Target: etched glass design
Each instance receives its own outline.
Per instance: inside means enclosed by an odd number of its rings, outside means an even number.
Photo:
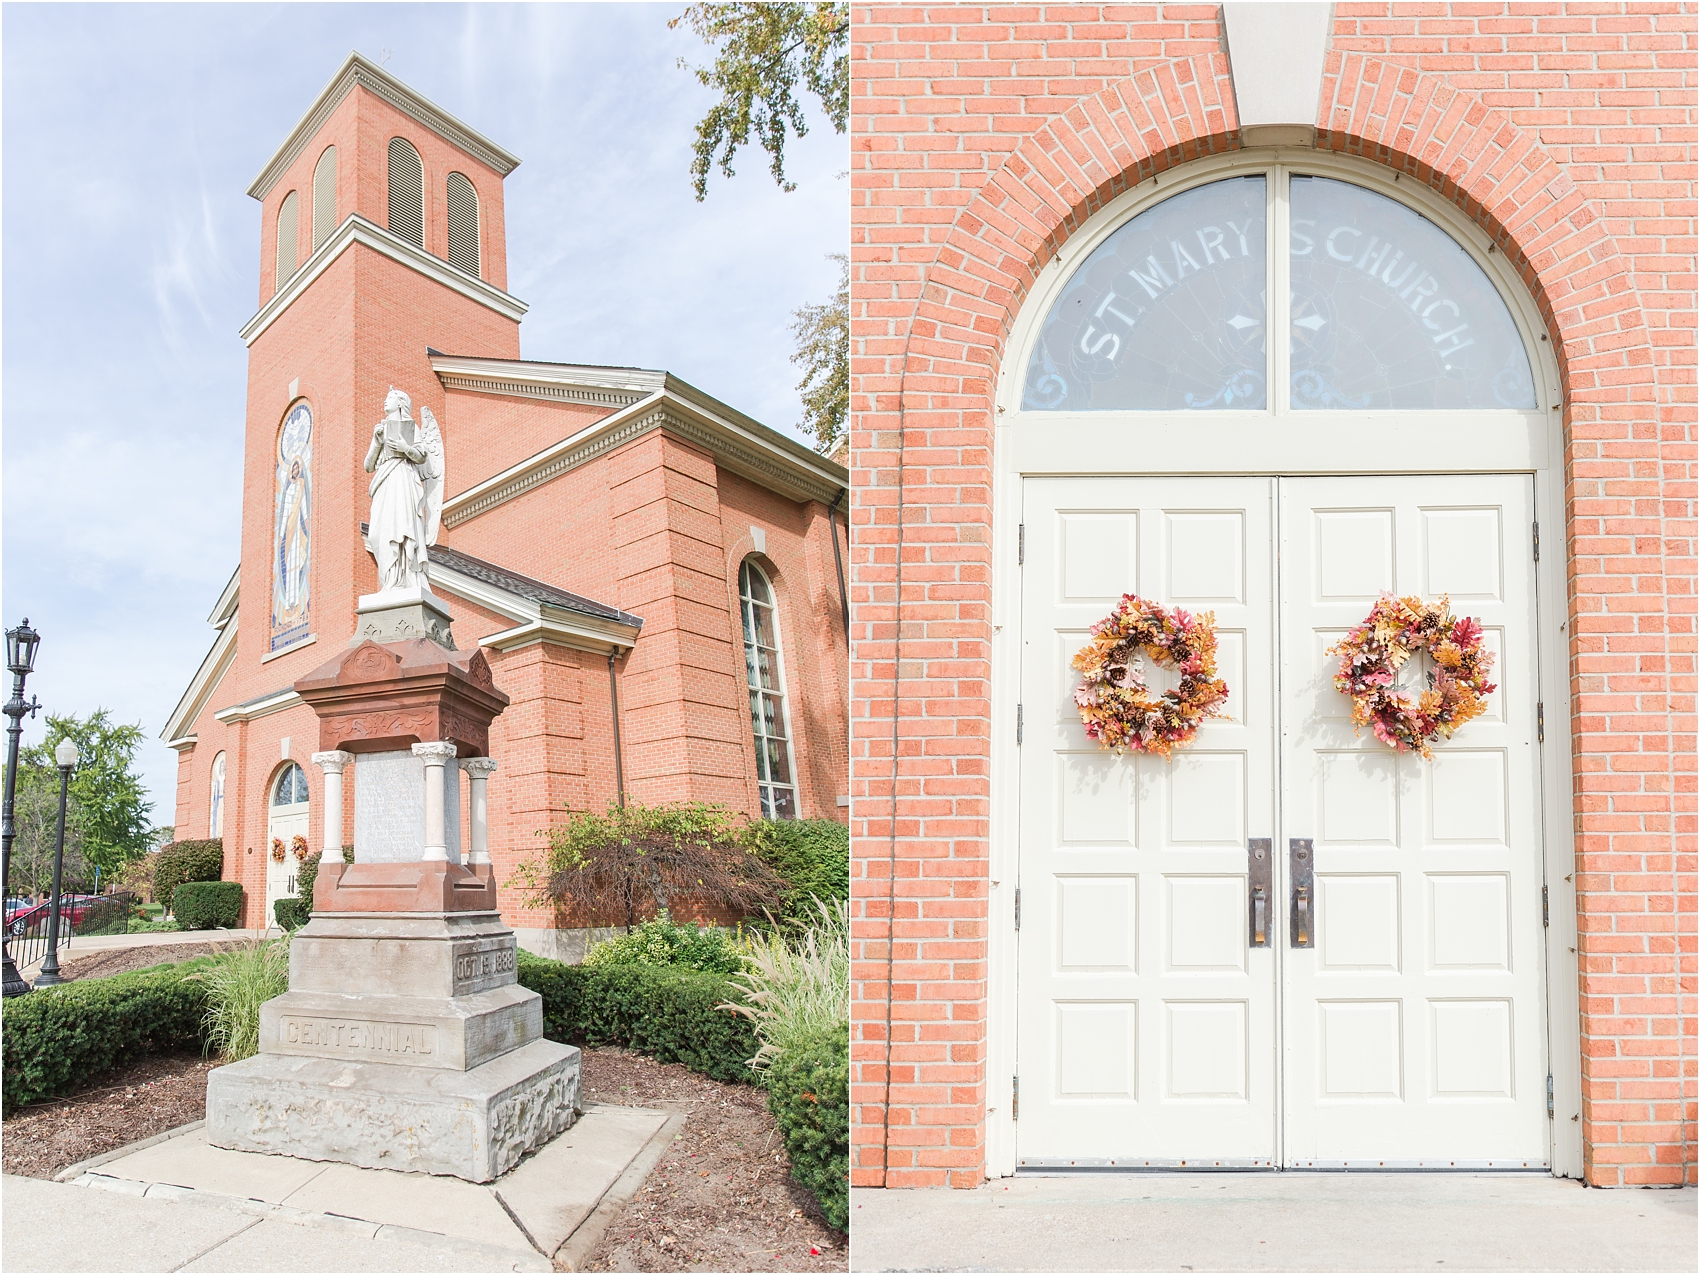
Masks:
[[[271,803],[274,807],[306,803],[309,799],[306,776],[301,766],[292,762],[280,771],[274,786]]]
[[[769,582],[758,566],[746,560],[740,568],[739,584],[746,667],[761,811],[763,818],[795,818],[797,813],[784,701],[784,690],[773,593]]]
[[[1168,198],[1121,226],[1077,269],[1048,313],[1029,362],[1024,389],[1024,409],[1054,411],[1112,410],[1263,409],[1266,404],[1266,179],[1249,175],[1213,182]]]
[[[1525,348],[1507,305],[1479,265],[1442,229],[1390,198],[1340,180],[1294,176],[1291,181],[1291,398],[1294,409],[1536,408],[1534,386]]]
[[[303,401],[291,409],[279,434],[275,481],[272,609],[269,651],[278,651],[308,637],[310,632],[311,471],[312,413]]]
[[[212,764],[210,776],[209,823],[208,839],[219,839],[222,835],[222,825],[225,790],[226,764],[226,755],[222,750],[216,756]]]

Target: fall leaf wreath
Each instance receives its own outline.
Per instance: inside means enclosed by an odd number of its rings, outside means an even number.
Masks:
[[[308,856],[309,850],[307,840],[304,835],[297,834],[292,839],[290,850],[299,862],[304,862]]]
[[[1217,640],[1211,611],[1194,616],[1181,609],[1167,610],[1158,603],[1127,593],[1112,614],[1092,626],[1092,639],[1071,661],[1083,678],[1073,695],[1088,736],[1108,750],[1156,753],[1168,759],[1174,746],[1190,743],[1205,720],[1223,714],[1229,688],[1216,675]],[[1146,688],[1143,657],[1147,652],[1157,665],[1180,672],[1180,685],[1159,695]]]
[[[1476,619],[1453,617],[1447,595],[1432,605],[1415,596],[1400,598],[1382,595],[1364,621],[1326,652],[1341,659],[1334,685],[1353,700],[1352,719],[1357,730],[1368,724],[1379,739],[1399,751],[1412,751],[1431,759],[1430,741],[1447,738],[1486,709],[1488,698],[1497,688],[1486,680],[1495,656],[1483,647],[1483,631]],[[1425,688],[1415,697],[1392,689],[1399,669],[1412,655],[1426,650],[1434,661]]]
[[[270,856],[273,862],[282,863],[286,856],[286,848],[281,838],[273,837],[271,844],[271,851]]]

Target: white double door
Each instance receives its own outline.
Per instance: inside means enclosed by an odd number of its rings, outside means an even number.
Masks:
[[[1378,1167],[1539,1167],[1548,1163],[1534,576],[1531,550],[1532,480],[1525,475],[1295,478],[1034,478],[1023,482],[1023,523],[1016,1157],[1018,1165]],[[1497,658],[1491,708],[1424,760],[1355,733],[1325,652],[1386,593],[1450,596],[1456,614],[1477,617]],[[1210,721],[1173,759],[1104,753],[1086,737],[1072,700],[1071,658],[1124,592],[1215,615],[1229,718]],[[1253,848],[1261,840],[1269,858],[1264,947],[1255,945]],[[1301,928],[1295,887],[1311,869]],[[1421,660],[1410,661],[1403,682],[1421,679]]]

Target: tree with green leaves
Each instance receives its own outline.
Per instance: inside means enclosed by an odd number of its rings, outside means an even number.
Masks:
[[[797,385],[804,405],[804,427],[815,436],[817,449],[829,453],[844,434],[848,411],[848,363],[849,287],[847,254],[829,254],[840,266],[839,287],[833,299],[823,305],[804,305],[795,311],[791,330],[798,342],[792,361],[804,368],[806,375]]]
[[[67,854],[74,838],[80,858],[86,869],[101,868],[106,875],[148,851],[153,844],[152,803],[145,799],[141,779],[135,768],[135,754],[142,741],[141,726],[114,723],[107,709],[99,709],[85,718],[69,715],[48,715],[46,739],[20,753],[19,789],[34,771],[33,788],[44,777],[53,790],[56,822],[57,770],[53,750],[68,737],[78,746],[79,759],[70,781],[71,804],[67,816]]]
[[[717,90],[722,96],[697,125],[691,170],[697,201],[705,199],[709,172],[717,165],[724,176],[733,177],[732,161],[740,148],[749,143],[751,131],[770,158],[770,173],[784,191],[796,188],[785,175],[785,146],[789,131],[806,137],[807,119],[799,86],[814,94],[838,134],[846,133],[849,107],[848,3],[742,3],[696,3],[668,24],[673,29],[684,23],[717,53],[711,67],[692,67],[681,58],[680,65],[692,71],[702,85]]]

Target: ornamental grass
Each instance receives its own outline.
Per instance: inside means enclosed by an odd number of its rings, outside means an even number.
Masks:
[[[722,1007],[752,1020],[761,1047],[749,1065],[759,1070],[814,1031],[842,1025],[846,1033],[849,1013],[848,903],[840,900],[829,902],[816,899],[817,918],[808,929],[776,927],[769,933],[749,932],[745,952],[747,967],[729,978],[744,994],[743,1002],[728,1002]]]
[[[216,1052],[224,1062],[236,1062],[258,1053],[261,1004],[288,991],[290,935],[286,933],[283,938],[257,942],[218,957],[216,963],[188,977],[206,985],[206,1005],[203,1022],[207,1050]]]

